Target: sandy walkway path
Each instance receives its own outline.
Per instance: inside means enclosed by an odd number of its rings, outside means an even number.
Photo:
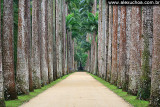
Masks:
[[[32,99],[27,103],[21,106],[24,107],[129,107],[131,106],[127,103],[121,98],[104,86],[88,74],[84,72],[78,72],[71,75],[67,78],[54,86],[51,88],[42,93],[36,97]]]

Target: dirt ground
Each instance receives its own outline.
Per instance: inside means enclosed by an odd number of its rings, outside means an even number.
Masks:
[[[126,102],[120,97],[118,96],[96,80],[91,76],[85,72],[77,72],[75,73],[74,73],[64,80],[40,94],[36,97],[32,99],[27,103],[24,104],[20,107],[131,107],[131,105]]]

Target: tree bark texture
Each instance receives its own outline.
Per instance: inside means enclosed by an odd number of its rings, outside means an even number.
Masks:
[[[47,14],[47,7],[48,1],[46,0],[42,0],[41,9],[41,19],[42,17],[41,21],[42,19],[41,32],[41,65],[40,69],[41,69],[42,76],[41,80],[42,78],[42,86],[46,85],[46,83],[47,85],[49,81],[48,80],[48,48],[47,50],[48,42],[48,29],[47,31],[48,27],[48,24],[47,19],[48,21]]]
[[[128,88],[129,88],[128,92],[132,94],[136,95],[138,91],[138,87],[140,78],[141,66],[141,43],[140,45],[141,39],[141,7],[139,6],[132,6],[132,18],[131,16],[132,20],[131,31],[131,36],[130,47],[133,47],[130,50],[130,61],[129,78],[129,84]]]
[[[154,6],[153,9],[153,51],[152,66],[151,84],[151,95],[150,99],[151,97],[150,103],[151,101],[151,105],[156,107],[160,106],[160,34],[159,36],[160,32],[160,6],[158,5],[156,6]]]
[[[113,8],[110,4],[109,6],[109,31],[108,44],[108,56],[107,61],[108,59],[107,64],[107,80],[109,83],[111,79],[111,75],[112,63],[112,32],[113,28],[112,30],[113,24]]]
[[[53,80],[53,0],[48,0],[48,72],[49,82],[52,82]]]
[[[4,83],[3,85],[4,80],[3,76],[2,63],[2,43],[1,30],[1,16],[0,18],[0,107],[5,107],[4,94]],[[1,15],[1,10],[0,11],[0,17]],[[1,9],[1,5],[0,5],[0,9]],[[1,0],[0,3],[1,4]]]
[[[126,51],[126,6],[121,6],[121,16],[120,31],[120,37],[119,52],[119,64],[118,62],[119,66],[119,70],[118,81],[117,86],[120,88],[124,88],[126,84],[125,77],[126,79],[126,62],[127,58]]]
[[[116,85],[117,83],[117,78],[118,80],[117,73],[117,37],[118,23],[118,6],[114,5],[113,6],[113,28],[112,33],[113,31],[112,45],[112,64],[111,79],[111,83]]]
[[[141,65],[142,63],[141,71],[142,69],[140,76],[140,81],[138,93],[138,98],[141,99],[145,100],[149,99],[150,95],[151,79],[151,75],[152,59],[152,52],[153,48],[152,50],[153,36],[153,7],[151,6],[142,6],[142,38],[141,42],[142,46],[142,52]]]
[[[41,88],[41,80],[40,65],[40,44],[39,46],[40,42],[40,36],[41,36],[39,32],[41,31],[39,31],[41,27],[39,25],[40,21],[39,23],[40,19],[39,21],[40,16],[39,13],[40,15],[40,10],[41,8],[39,4],[40,4],[40,1],[34,0],[32,2],[32,70],[33,86],[36,90],[37,89]]]
[[[14,67],[14,63],[13,46],[13,0],[4,0],[3,21],[3,31],[2,46],[3,50],[2,55],[3,68],[4,76],[4,88],[5,98],[6,100],[13,99],[11,100],[16,99],[17,99],[17,95],[15,83]]]

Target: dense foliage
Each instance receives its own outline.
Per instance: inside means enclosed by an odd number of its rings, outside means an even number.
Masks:
[[[76,44],[75,49],[75,61],[77,61],[79,65],[82,64],[83,68],[84,67],[88,56],[87,53],[91,48],[91,39],[88,43],[86,40],[86,37],[87,33],[92,33],[96,32],[97,35],[98,27],[98,13],[94,16],[91,12],[92,10],[93,0],[66,0],[66,1],[68,4],[69,9],[69,13],[67,17],[66,18],[66,28],[68,32],[72,32],[72,38],[75,39]]]

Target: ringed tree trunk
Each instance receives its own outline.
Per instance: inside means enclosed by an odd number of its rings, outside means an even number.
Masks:
[[[4,0],[4,4],[3,21],[3,28],[2,49],[3,49],[2,56],[3,67],[4,77],[4,88],[5,98],[6,100],[10,100],[10,99],[12,100],[17,99],[17,95],[15,83],[14,61],[13,48],[13,36],[14,38],[13,33],[13,0]]]
[[[75,46],[74,39],[73,37],[72,40],[72,72],[76,71],[75,70],[74,65],[74,46],[75,48],[74,44]]]
[[[30,11],[28,14],[28,5],[30,5],[30,0],[23,0],[19,1],[19,10],[18,27],[18,40],[17,51],[18,49],[17,54],[17,65],[16,69],[17,67],[16,78],[17,88],[18,94],[29,94],[29,75],[28,58],[28,42],[29,30],[30,30],[28,26],[28,17],[25,17],[29,14],[30,16]]]
[[[68,73],[71,73],[72,71],[72,55],[71,51],[72,47],[71,48],[72,43],[71,45],[72,38],[71,36],[72,36],[71,32],[68,32],[67,38],[67,42],[68,48],[67,46],[68,51],[67,49],[68,54],[67,52],[68,58],[67,57],[68,61]]]
[[[62,58],[63,56],[62,61],[62,75],[65,75],[66,73],[66,7],[67,9],[66,5],[65,0],[62,1],[63,8],[62,15],[63,13],[62,18],[63,18],[62,21],[63,22],[62,27],[63,25],[62,32]]]
[[[153,52],[152,65],[152,69],[151,84],[151,97],[150,95],[151,100],[150,101],[151,105],[156,107],[160,106],[160,34],[159,36],[160,32],[160,6],[158,5],[156,6],[154,6],[153,9]]]
[[[105,55],[104,53],[105,59],[105,69],[104,67],[105,71],[105,79],[107,82],[107,74],[108,70],[107,72],[108,57],[108,50],[109,36],[109,4],[108,6],[107,1],[104,1],[105,5],[106,5],[105,8],[105,15],[106,13],[105,19],[106,23],[105,24],[106,28],[105,29],[105,36],[106,34],[105,39]]]
[[[30,7],[30,3],[26,6],[28,6],[27,11],[28,14],[27,15],[28,19],[27,17],[28,21],[27,20],[28,31],[29,29],[28,34],[28,62],[29,76],[29,91],[32,92],[34,91],[33,85],[32,70],[32,41],[31,28],[32,24],[31,26],[31,18]]]
[[[56,50],[56,1],[54,0],[53,3],[53,79],[56,80],[57,78],[57,63]]]
[[[122,77],[120,76],[121,74],[119,71],[119,57],[120,47],[119,49],[120,43],[120,32],[121,28],[120,30],[121,18],[121,6],[118,6],[118,24],[117,37],[117,87],[120,88],[121,88],[121,87],[120,83],[122,82],[118,81],[122,79],[118,79]]]
[[[145,100],[149,99],[150,95],[151,79],[151,75],[150,77],[151,73],[152,63],[151,64],[152,56],[152,49],[153,33],[153,7],[151,6],[143,6],[142,9],[142,34],[143,32],[142,37],[142,58],[141,62],[142,66],[141,70],[142,70],[140,77],[140,81],[138,93],[138,98],[141,99]]]
[[[107,61],[108,59],[107,64],[107,80],[109,83],[111,79],[111,75],[112,63],[112,34],[113,20],[113,8],[110,4],[109,6],[109,31],[108,44],[108,56]]]
[[[93,74],[96,74],[97,66],[97,55],[96,57],[97,53],[97,48],[96,35],[97,37],[96,32],[94,32],[92,36],[93,40],[92,38],[91,52],[92,50],[91,54],[92,52],[91,57],[91,61],[92,59],[91,64],[91,69],[93,70],[91,70]],[[97,7],[97,0],[94,0],[94,3],[92,8],[92,12],[95,16],[96,15]],[[93,67],[92,68],[92,66],[93,66]]]
[[[102,46],[101,45],[103,44],[102,39],[103,39],[102,36],[102,0],[99,0],[99,12],[98,25],[98,73],[101,78],[102,76]]]
[[[3,71],[2,71],[2,47],[1,44],[2,43],[1,40],[3,40],[1,39],[1,33],[0,33],[0,87],[1,87],[1,90],[0,90],[0,107],[5,107],[5,101],[4,101],[4,86],[3,85],[4,78],[3,78]],[[0,22],[0,26],[1,26],[1,22]],[[1,14],[1,13],[0,13]],[[1,21],[1,20],[0,21]]]
[[[33,75],[32,74],[33,78],[32,76],[33,80],[33,86],[36,90],[37,89],[41,88],[41,80],[40,65],[40,45],[39,47],[40,40],[39,42],[40,38],[39,31],[40,28],[39,23],[39,18],[40,18],[39,16],[40,12],[39,14],[40,7],[39,2],[41,1],[33,0],[32,3],[32,71],[31,71]]]
[[[124,88],[126,83],[125,83],[126,81],[125,80],[126,76],[125,78],[126,74],[126,58],[127,60],[126,53],[126,6],[121,6],[121,19],[120,23],[121,21],[120,28],[120,39],[119,54],[119,70],[118,81],[117,86],[120,88]]]
[[[2,67],[2,44],[1,31],[1,16],[0,18],[0,88],[1,86],[0,95],[0,107],[5,107],[4,94],[4,87],[3,83],[4,81]],[[0,17],[1,15],[1,10],[0,11]],[[1,5],[0,5],[0,9],[1,9]],[[1,4],[1,0],[0,3]]]
[[[137,95],[139,82],[140,80],[141,64],[141,44],[140,46],[141,40],[141,7],[139,6],[132,6],[132,19],[131,23],[132,21],[131,30],[131,38],[130,47],[133,47],[130,50],[130,62],[129,79],[129,88],[128,92],[134,95]]]
[[[113,6],[113,31],[112,46],[112,64],[111,79],[111,83],[116,85],[117,83],[117,77],[118,79],[117,74],[117,37],[118,23],[118,6],[114,5]]]
[[[48,70],[49,82],[52,82],[53,80],[53,0],[48,0]]]
[[[87,63],[86,61],[85,70],[89,72],[90,72],[89,68],[90,60],[90,51],[88,49],[87,55],[88,53]],[[89,34],[87,34],[86,37],[86,41],[89,42]]]
[[[47,19],[47,4],[48,4],[47,0],[43,0],[41,6],[41,15],[42,21],[41,25],[42,23],[41,27],[42,25],[41,30],[42,28],[41,33],[41,65],[40,69],[41,69],[42,76],[41,80],[42,78],[42,86],[46,85],[47,83],[48,85],[48,55],[47,46],[48,46],[47,44],[48,40],[47,42],[48,36],[47,38],[48,34],[47,32],[48,32],[47,28],[48,30]]]
[[[58,78],[62,76],[62,3],[61,5],[62,1],[60,0],[56,0],[56,49],[57,63],[57,76]]]
[[[127,91],[128,91],[128,85],[129,81],[128,83],[129,79],[129,72],[130,62],[129,64],[130,58],[130,49],[131,35],[131,17],[132,7],[130,6],[126,6],[126,53],[127,57],[126,62],[126,67],[125,82],[127,84],[123,84],[122,86],[122,90]]]

